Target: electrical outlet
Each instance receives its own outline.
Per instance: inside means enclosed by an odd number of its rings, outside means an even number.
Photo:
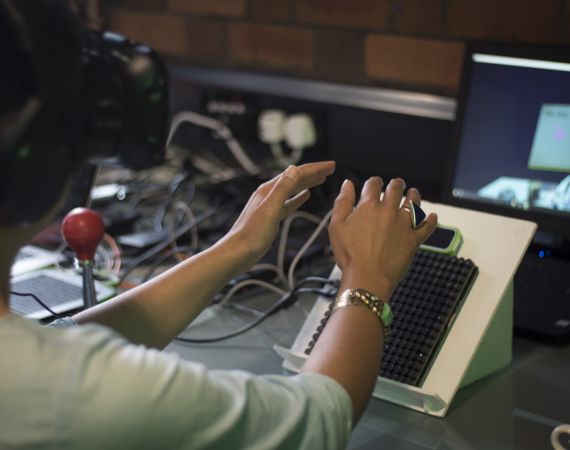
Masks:
[[[281,165],[308,159],[313,160],[322,159],[326,153],[324,146],[326,130],[324,124],[326,115],[323,111],[315,110],[314,106],[288,98],[280,98],[264,94],[254,94],[206,87],[201,94],[201,113],[218,120],[225,124],[251,157],[260,164],[272,157]],[[215,148],[215,142],[209,140],[207,146]],[[211,137],[213,133],[205,131]]]
[[[317,139],[315,125],[311,116],[305,113],[298,113],[288,117],[285,123],[284,132],[285,141],[290,148],[297,149],[305,149],[311,147],[315,144]]]

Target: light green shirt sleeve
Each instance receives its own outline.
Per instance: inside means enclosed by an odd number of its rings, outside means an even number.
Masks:
[[[73,411],[70,422],[70,447],[86,449],[238,449],[340,449],[346,447],[351,429],[352,405],[349,397],[342,387],[330,378],[316,374],[305,374],[294,376],[257,376],[241,371],[208,371],[204,366],[184,361],[174,355],[132,345],[102,327],[79,327],[66,333],[76,333],[81,345],[74,358],[74,363],[68,372],[70,393],[65,400]]]

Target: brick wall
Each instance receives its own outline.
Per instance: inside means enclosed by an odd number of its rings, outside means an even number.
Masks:
[[[454,95],[458,86],[464,42],[468,40],[490,40],[502,42],[570,43],[570,0],[114,0],[109,10],[107,27],[153,46],[169,59],[205,66],[260,71],[366,85],[376,85]]]

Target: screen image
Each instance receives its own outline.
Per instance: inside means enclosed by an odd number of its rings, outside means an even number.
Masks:
[[[543,104],[541,109],[532,146],[528,167],[535,170],[548,170],[564,172],[570,172],[570,105]]]
[[[452,193],[454,197],[495,204],[514,209],[528,210],[553,215],[570,217],[570,64],[558,62],[473,53],[471,76],[464,112],[456,166],[453,178]]]

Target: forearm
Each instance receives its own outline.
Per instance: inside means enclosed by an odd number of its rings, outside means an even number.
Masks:
[[[403,277],[417,248],[433,231],[437,223],[437,216],[430,214],[423,225],[414,228],[410,223],[410,211],[401,207],[405,184],[401,179],[391,180],[381,198],[383,182],[379,177],[372,177],[366,181],[357,205],[355,207],[356,193],[354,185],[346,179],[335,202],[329,230],[329,234],[336,262],[343,271],[340,293],[347,289],[362,288],[387,302],[396,286]],[[384,343],[381,322],[376,314],[363,305],[348,306],[335,310],[302,370],[321,373],[337,380],[345,389],[352,400],[354,424],[358,421],[365,408],[374,386],[378,371]],[[421,199],[418,189],[410,188],[404,204],[412,202],[419,206]]]
[[[379,368],[383,344],[383,327],[377,316],[364,306],[350,306],[335,310],[318,340],[309,358],[303,367],[301,372],[315,372],[332,377],[344,387],[353,402],[353,425],[357,423],[365,409],[375,384]],[[384,299],[391,294],[391,289],[378,278],[380,277],[358,276],[346,274],[343,278],[339,292],[353,288],[364,288]]]
[[[345,389],[352,401],[353,407],[353,425],[357,423],[365,409],[374,386],[380,362],[380,354],[383,344],[383,339],[378,318],[364,307],[347,307],[335,311],[332,315],[306,363],[302,368],[302,372],[313,372],[328,376],[334,379]]]
[[[78,314],[73,318],[80,324],[94,322],[111,327],[131,341],[151,347],[162,348],[167,345],[208,305],[215,294],[232,278],[247,268],[251,263],[250,255],[247,251],[246,245],[242,245],[237,237],[222,240],[209,249],[192,257],[146,283],[120,295],[102,304]]]
[[[261,185],[252,195],[226,237],[209,249],[193,257],[154,279],[103,304],[81,313],[75,317],[78,323],[97,322],[113,328],[133,342],[157,348],[164,347],[185,328],[210,302],[212,298],[229,280],[250,267],[268,250],[277,233],[281,219],[298,208],[309,198],[308,189],[322,183],[334,170],[334,162],[308,163],[299,167],[291,166],[286,171]]]

